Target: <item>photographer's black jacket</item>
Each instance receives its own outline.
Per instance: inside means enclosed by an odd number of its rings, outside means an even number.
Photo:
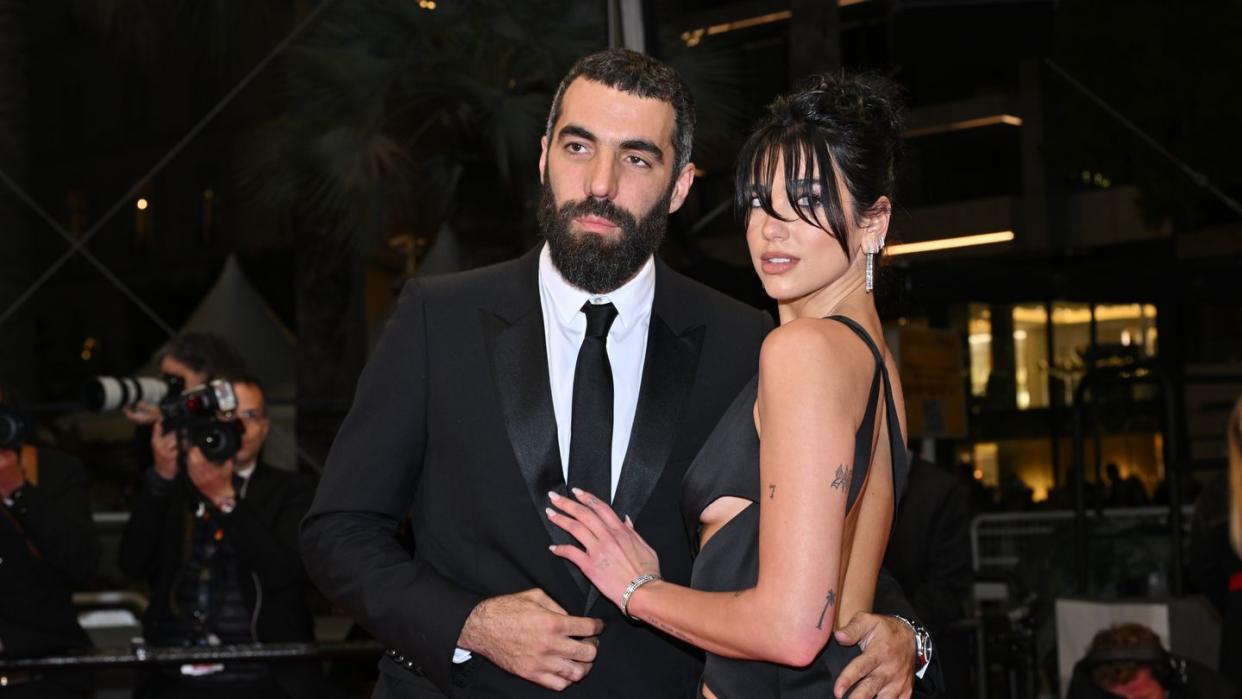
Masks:
[[[251,474],[244,498],[239,498],[235,510],[226,516],[215,511],[238,558],[238,583],[249,611],[257,609],[256,642],[313,641],[313,624],[303,598],[306,578],[298,547],[298,527],[313,498],[314,484],[306,477],[259,463]],[[196,508],[201,497],[184,476],[168,483],[150,470],[123,534],[119,550],[120,567],[126,575],[147,580],[153,593],[143,621],[149,643],[156,646],[167,640],[151,636],[167,619],[177,572],[187,556],[182,549],[186,513]]]
[[[0,503],[0,639],[3,646],[0,655],[11,656],[37,655],[90,646],[90,641],[78,623],[71,599],[72,589],[85,583],[94,575],[99,559],[99,543],[93,524],[87,496],[87,479],[82,465],[76,458],[54,450],[38,449],[38,484],[27,484],[11,508]]]

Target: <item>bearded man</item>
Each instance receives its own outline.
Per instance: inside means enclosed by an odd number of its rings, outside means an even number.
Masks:
[[[655,259],[670,214],[682,205],[695,178],[690,156],[695,116],[688,91],[675,70],[647,56],[618,48],[582,58],[563,80],[551,107],[540,160],[544,243],[517,260],[464,273],[409,283],[358,385],[352,409],[333,445],[323,479],[302,530],[303,558],[316,585],[391,648],[381,662],[375,697],[491,696],[666,697],[696,697],[701,653],[642,624],[629,622],[567,562],[552,555],[548,545],[569,541],[545,516],[549,490],[564,494],[568,485],[606,494],[658,553],[666,579],[689,582],[694,539],[679,512],[682,474],[729,403],[756,371],[760,344],[772,324],[770,317],[677,274]],[[913,673],[913,633],[872,624],[872,660],[886,648],[897,672]],[[409,513],[414,553],[399,546],[393,533]]]

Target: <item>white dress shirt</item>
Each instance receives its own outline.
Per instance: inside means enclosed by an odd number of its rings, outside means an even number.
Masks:
[[[581,310],[584,303],[612,303],[619,312],[609,331],[606,346],[613,377],[614,395],[611,459],[610,499],[615,494],[632,429],[642,377],[655,284],[654,262],[651,257],[630,281],[608,294],[597,296],[573,286],[562,276],[551,261],[549,249],[545,243],[539,258],[538,280],[548,364],[548,374],[556,423],[563,476],[567,482],[572,418],[573,386],[578,353],[585,336],[586,316]],[[472,656],[468,651],[458,648],[454,652],[453,663],[467,662]]]
[[[558,442],[564,478],[568,480],[574,378],[578,354],[586,332],[586,316],[581,310],[585,303],[612,303],[619,312],[609,331],[606,345],[613,378],[614,393],[610,493],[601,495],[615,496],[632,429],[642,377],[655,283],[654,261],[650,258],[632,279],[613,292],[597,296],[572,286],[553,265],[546,243],[540,255],[538,277],[548,363],[548,374],[558,433]]]

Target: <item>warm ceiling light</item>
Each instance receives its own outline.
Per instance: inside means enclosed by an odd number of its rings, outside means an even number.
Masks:
[[[1015,235],[1013,231],[997,232],[909,243],[891,245],[886,248],[886,254],[892,256],[992,244],[1014,241]]]
[[[148,202],[145,198],[141,198],[136,201],[136,206],[138,210],[146,210],[148,207]]]
[[[703,28],[698,28],[682,32],[680,37],[687,47],[693,47],[701,43],[703,35],[716,35],[728,32],[776,22],[790,20],[793,16],[793,12],[789,10],[784,10],[766,14],[713,25]],[[838,6],[844,7],[862,3],[867,0],[838,0]]]
[[[1023,122],[1020,117],[1008,114],[1000,114],[922,127],[907,129],[901,134],[905,138],[915,138],[925,136],[996,125],[1022,126]]]

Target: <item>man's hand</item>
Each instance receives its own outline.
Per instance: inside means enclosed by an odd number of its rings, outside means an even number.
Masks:
[[[204,456],[199,447],[195,446],[190,449],[187,455],[187,474],[193,484],[203,497],[218,507],[225,499],[232,499],[236,497],[232,482],[232,476],[234,472],[234,461],[230,459],[221,464],[217,464],[210,461]]]
[[[592,667],[603,622],[598,619],[570,616],[543,591],[537,588],[487,599],[477,605],[465,622],[458,644],[463,649],[482,655],[506,671],[552,690],[560,691],[585,677]]]
[[[835,631],[836,641],[845,646],[859,645],[863,653],[847,665],[835,684],[834,692],[837,699],[847,696],[857,699],[908,699],[912,696],[914,679],[915,641],[913,632],[906,624],[891,616],[858,612],[846,626]]]
[[[121,411],[125,417],[136,424],[143,425],[154,424],[160,420],[161,415],[158,407],[146,401],[140,401],[130,406],[122,406]]]
[[[0,496],[7,498],[14,492],[25,484],[26,480],[20,462],[17,451],[8,449],[0,449]]]
[[[166,480],[171,480],[176,477],[178,470],[178,433],[174,430],[164,433],[162,426],[162,421],[156,421],[153,426],[150,442],[154,461],[154,469],[159,476]]]

